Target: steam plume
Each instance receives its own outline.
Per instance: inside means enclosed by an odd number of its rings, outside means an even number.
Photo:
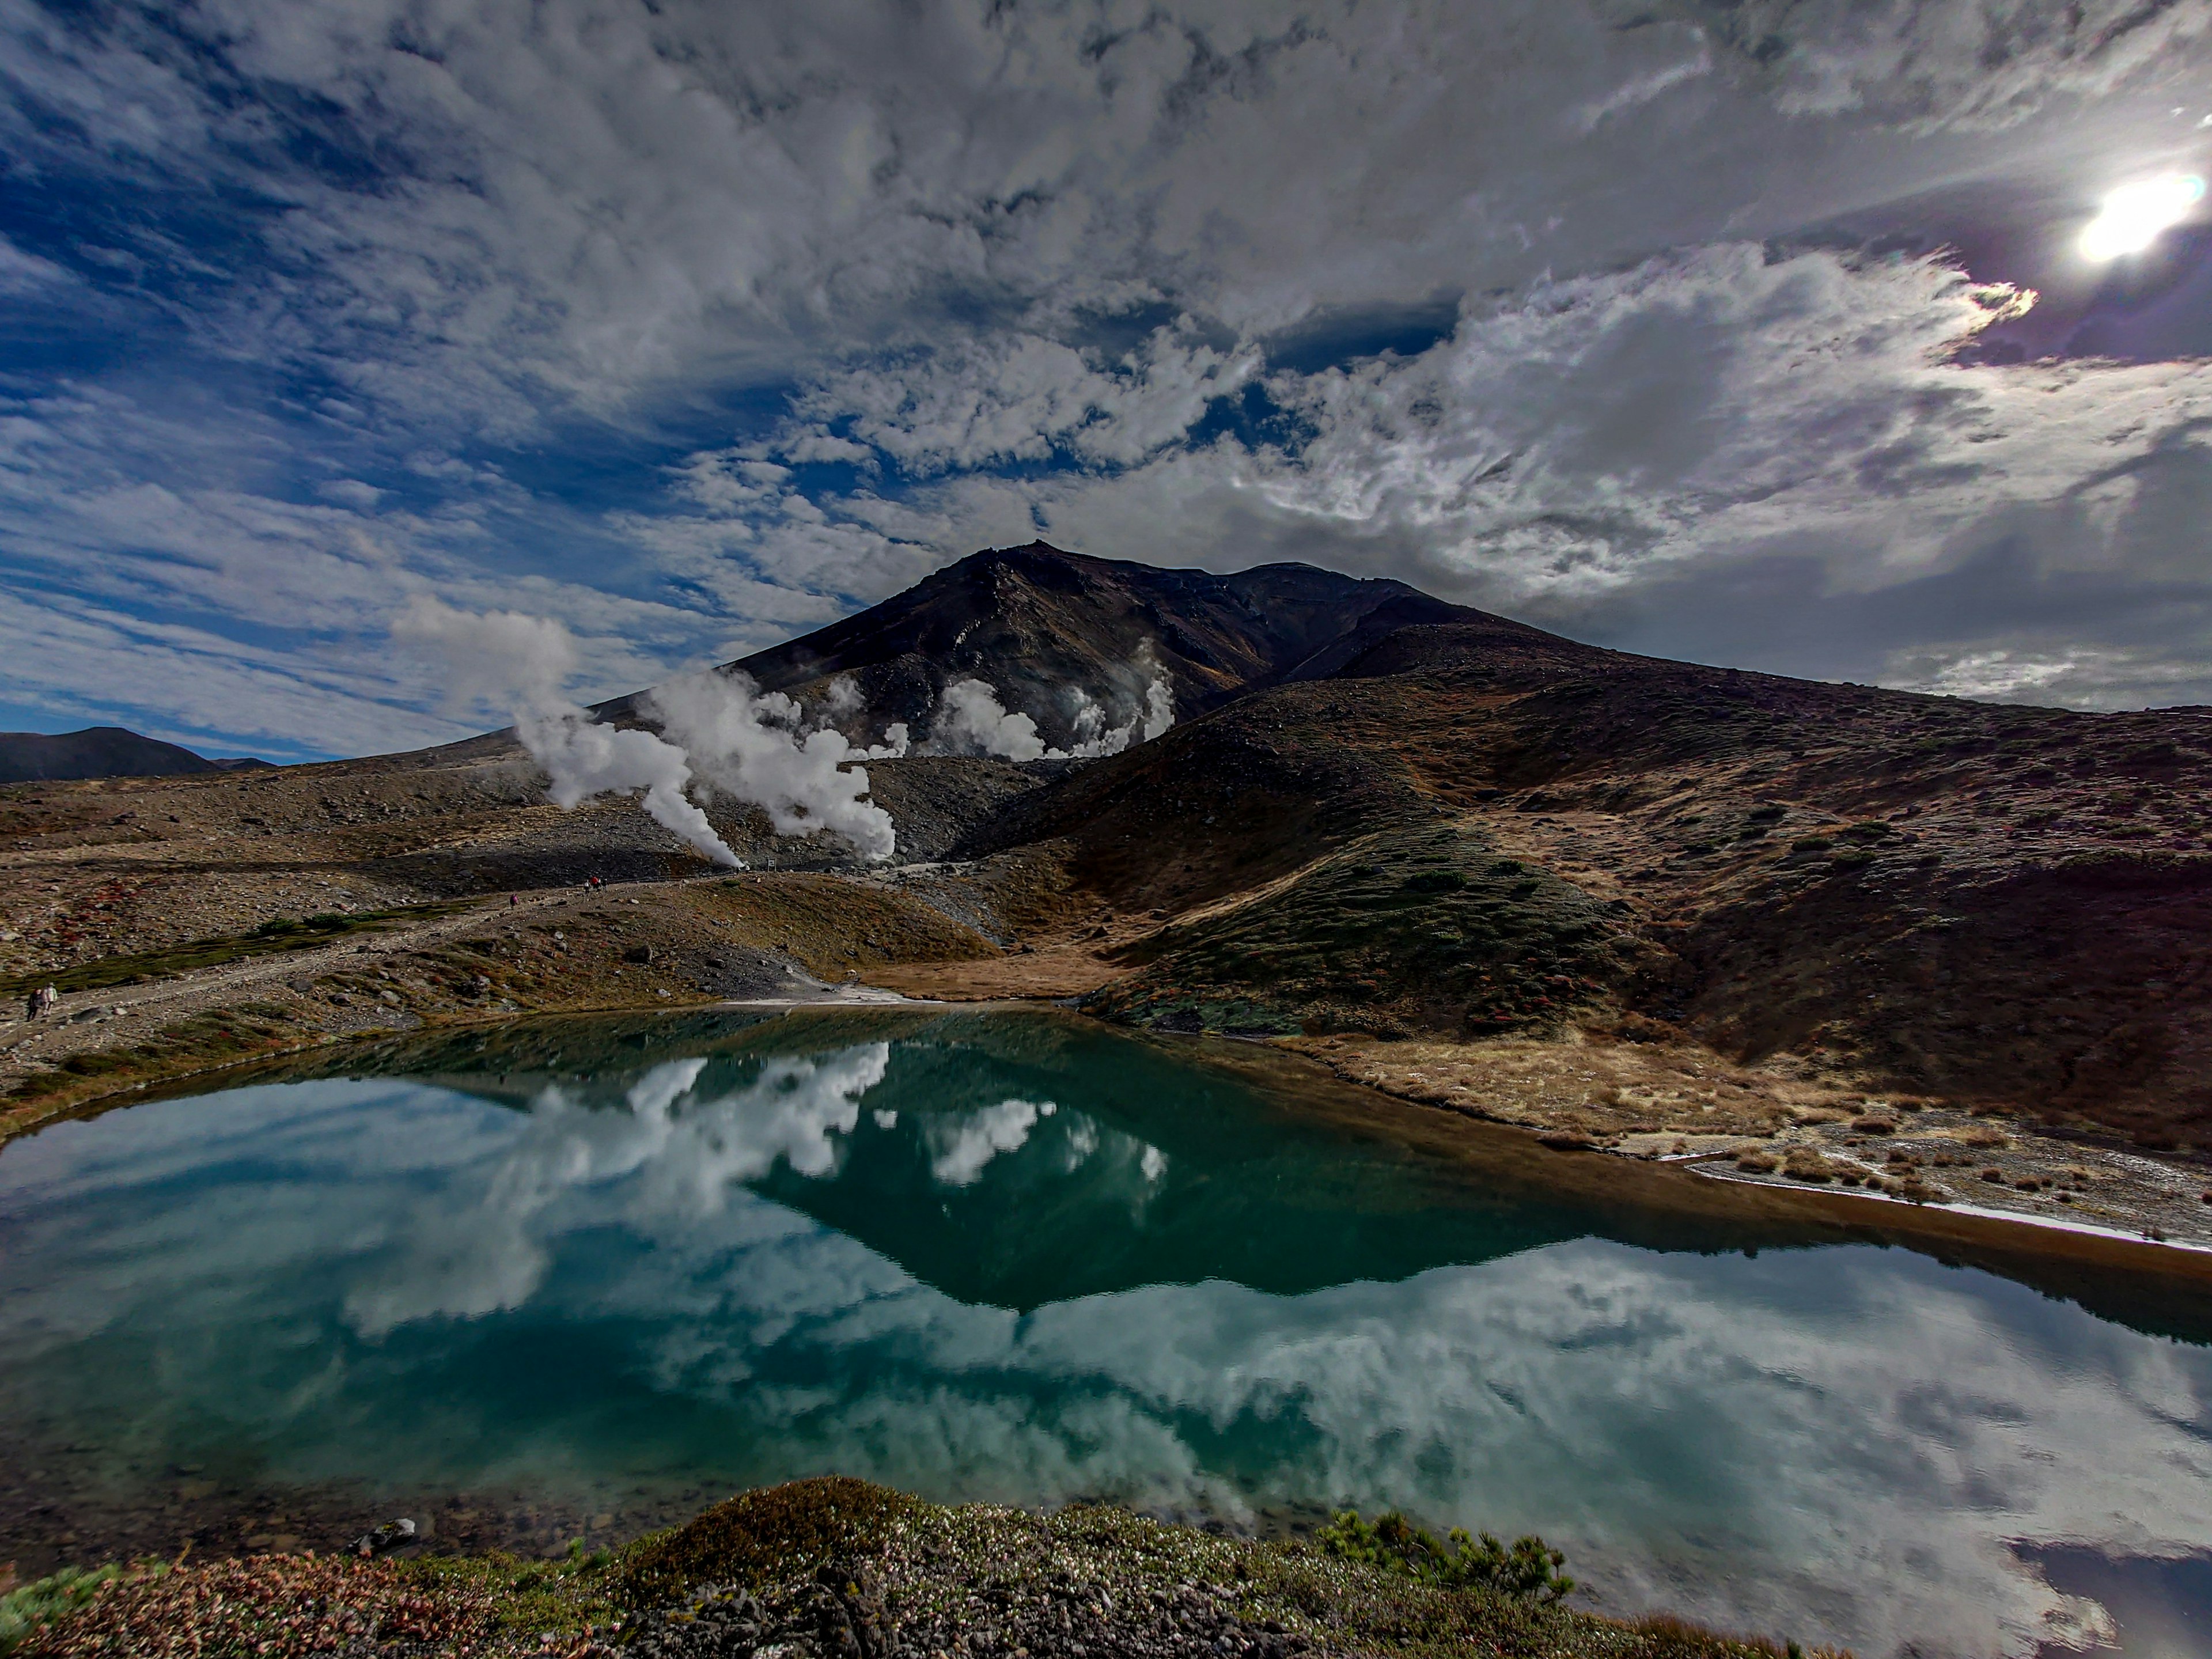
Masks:
[[[932,727],[932,746],[953,753],[975,753],[1019,761],[1036,760],[1051,754],[1037,731],[1034,718],[1024,713],[1009,713],[1000,702],[996,690],[986,682],[971,677],[946,685]]]
[[[846,839],[870,860],[889,858],[895,849],[895,826],[890,813],[869,799],[870,780],[858,759],[896,757],[907,750],[905,726],[890,726],[883,749],[857,750],[842,733],[829,726],[805,732],[800,705],[780,693],[761,694],[748,678],[705,671],[674,680],[652,692],[647,704],[669,736],[685,746],[706,785],[763,808],[780,835],[811,835],[826,830]]]
[[[1108,727],[1106,709],[1080,686],[1068,689],[1077,741],[1066,750],[1046,745],[1030,714],[1006,710],[994,687],[980,678],[968,678],[947,685],[932,728],[930,747],[941,752],[982,754],[1018,761],[1095,758],[1122,752],[1134,740],[1148,741],[1164,733],[1174,723],[1172,689],[1147,647],[1140,650],[1136,665],[1150,672],[1142,708],[1121,726]]]
[[[394,627],[395,638],[430,650],[445,660],[454,699],[510,709],[520,739],[551,777],[550,798],[565,810],[598,793],[641,792],[650,815],[719,864],[743,867],[686,792],[693,781],[764,809],[780,835],[835,832],[872,860],[889,857],[895,849],[895,826],[890,814],[868,800],[869,779],[854,760],[894,757],[907,752],[908,733],[902,724],[890,726],[880,749],[857,749],[835,729],[806,730],[800,705],[781,694],[760,694],[750,681],[704,672],[673,681],[650,696],[647,709],[663,724],[664,734],[602,725],[568,697],[565,689],[578,663],[574,641],[560,623],[514,612],[468,613],[428,598],[418,598]]]
[[[566,696],[566,686],[576,666],[575,642],[559,622],[507,611],[476,615],[418,595],[393,627],[394,638],[434,652],[447,662],[456,701],[487,702],[510,709],[520,738],[551,779],[550,798],[566,811],[601,793],[639,793],[649,815],[714,861],[734,868],[743,865],[685,792],[691,773],[684,750],[647,731],[605,726]]]

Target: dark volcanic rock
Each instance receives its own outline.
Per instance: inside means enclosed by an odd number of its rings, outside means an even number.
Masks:
[[[888,720],[906,720],[921,738],[939,696],[949,682],[973,676],[993,684],[1007,708],[1030,713],[1049,743],[1064,747],[1074,740],[1073,689],[1104,702],[1116,722],[1139,709],[1153,668],[1168,678],[1181,716],[1206,711],[1255,686],[1328,672],[1335,660],[1410,623],[1467,622],[1544,636],[1539,631],[1436,599],[1395,580],[1357,580],[1300,564],[1267,565],[1227,576],[1089,557],[1039,544],[978,553],[937,573],[898,596],[813,634],[726,665],[769,690],[804,696],[848,676],[861,696],[872,732]],[[635,716],[643,693],[599,706],[606,718]]]

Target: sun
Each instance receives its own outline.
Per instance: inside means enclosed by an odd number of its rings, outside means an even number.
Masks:
[[[2160,233],[2183,220],[2205,191],[2205,180],[2192,175],[2170,174],[2124,185],[2112,191],[2105,199],[2099,213],[2082,230],[2078,245],[2083,257],[2100,264],[2148,248]]]

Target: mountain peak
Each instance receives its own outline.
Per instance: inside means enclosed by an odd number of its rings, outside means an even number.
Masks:
[[[939,570],[902,593],[811,635],[725,665],[750,676],[765,690],[803,696],[837,678],[850,678],[874,721],[903,720],[922,731],[947,684],[969,677],[990,683],[1008,708],[1030,714],[1049,742],[1068,743],[1081,697],[1103,705],[1117,722],[1139,708],[1153,678],[1167,681],[1179,719],[1206,712],[1249,690],[1297,676],[1318,659],[1350,660],[1395,628],[1423,623],[1515,625],[1433,598],[1395,580],[1353,578],[1300,563],[1273,562],[1226,574],[1097,557],[1036,541],[1021,546],[980,550]],[[629,712],[628,698],[609,712]]]

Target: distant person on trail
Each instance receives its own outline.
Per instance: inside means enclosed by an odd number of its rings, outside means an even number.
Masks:
[[[27,1000],[27,1017],[33,1019],[40,1018],[55,1009],[58,1002],[58,992],[53,985],[50,985],[32,993]]]
[[[519,904],[519,895],[510,893],[510,908],[517,908]]]

